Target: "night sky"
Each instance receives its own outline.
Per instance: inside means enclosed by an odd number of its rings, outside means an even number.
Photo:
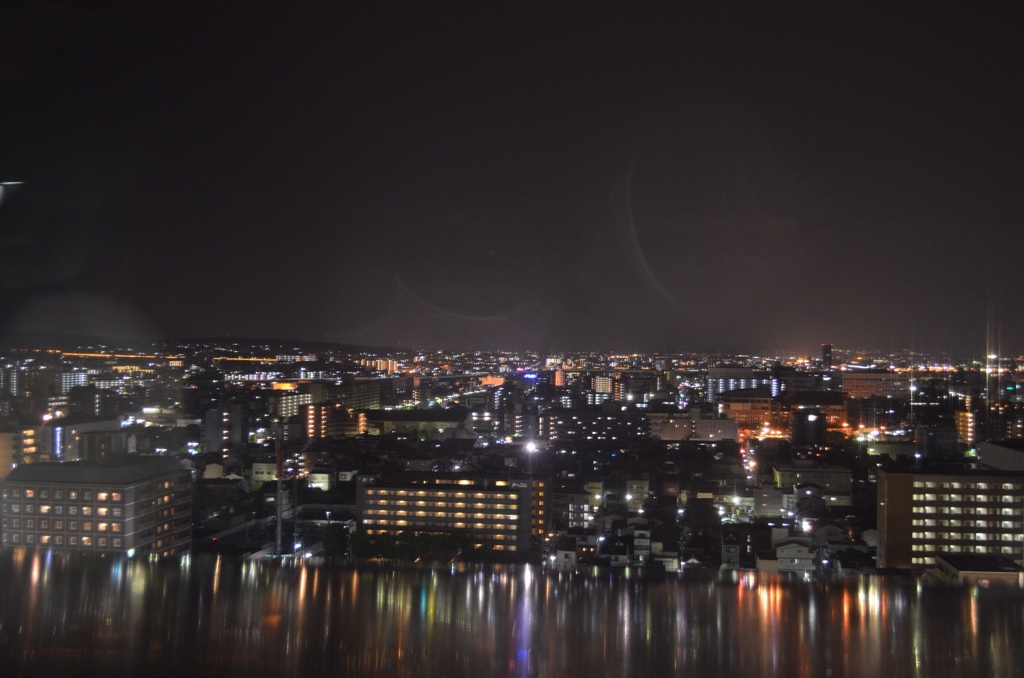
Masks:
[[[1010,16],[961,14],[767,12],[740,2],[712,12],[641,12],[626,3],[533,11],[517,6],[335,3],[299,10],[289,4],[215,3],[159,10],[112,2],[14,2],[0,11],[0,180],[25,182],[4,188],[0,211],[0,333],[57,332],[115,336],[296,338],[415,348],[566,350],[707,350],[811,353],[823,341],[844,347],[985,353],[989,333],[1004,353],[1023,351],[1024,173],[1022,45]]]

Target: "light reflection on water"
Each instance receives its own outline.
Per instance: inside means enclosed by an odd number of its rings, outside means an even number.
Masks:
[[[562,676],[566,675],[849,676],[1024,676],[1020,646],[1024,638],[1024,595],[1020,590],[922,586],[910,580],[867,577],[840,582],[806,582],[750,573],[638,576],[599,570],[575,576],[548,574],[535,568],[469,567],[457,570],[337,569],[202,557],[171,563],[93,559],[18,550],[0,553],[0,650],[4,675],[210,675]]]

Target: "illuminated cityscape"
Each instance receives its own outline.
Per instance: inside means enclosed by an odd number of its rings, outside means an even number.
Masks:
[[[1024,404],[1017,357],[965,362],[910,353],[866,354],[824,344],[818,356],[676,355],[413,351],[280,342],[199,340],[127,346],[89,344],[70,348],[8,347],[2,365],[3,544],[173,556],[183,549],[170,527],[192,521],[194,550],[267,551],[278,510],[291,538],[269,552],[323,557],[320,529],[344,525],[340,546],[328,538],[328,559],[458,559],[545,564],[568,570],[595,565],[661,568],[675,573],[689,566],[834,576],[898,568],[947,579],[938,556],[984,556],[991,571],[1024,572]],[[194,484],[190,501],[171,499],[181,481],[159,477],[176,468]],[[128,496],[122,521],[106,521],[110,493]],[[135,506],[132,482],[158,501],[153,512]],[[443,549],[411,537],[419,534],[455,535]],[[923,490],[942,487],[971,490],[936,495]],[[139,549],[142,537],[162,546]]]
[[[97,670],[253,671],[278,675],[340,667],[357,675],[551,675],[586,666],[684,676],[688,671],[864,675],[898,663],[922,675],[956,666],[951,675],[1005,674],[1014,671],[1024,577],[1024,415],[1017,357],[961,362],[915,354],[870,355],[826,345],[817,356],[531,354],[510,352],[423,352],[281,342],[191,340],[130,346],[113,342],[54,347],[9,346],[2,351],[2,533],[0,646],[25,670],[68,671],[68,656],[81,657]],[[952,626],[925,625],[934,614],[951,616]],[[80,578],[96,582],[89,590],[67,588]]]
[[[1016,22],[995,8],[793,7],[748,4],[466,5],[427,3],[144,3],[52,0],[0,4],[0,666],[5,675],[214,675],[561,676],[586,670],[604,675],[1020,676],[1024,650],[1024,297],[1018,288],[1024,217],[1024,102]]]

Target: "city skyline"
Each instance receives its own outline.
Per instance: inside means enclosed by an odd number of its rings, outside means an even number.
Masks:
[[[452,8],[321,8],[307,15],[250,8],[204,8],[202,14],[71,2],[3,10],[0,182],[7,182],[0,207],[0,240],[8,259],[0,278],[0,335],[47,332],[123,337],[272,336],[404,348],[654,352],[680,350],[815,355],[819,344],[985,355],[1024,352],[1024,313],[1013,283],[1021,242],[1021,98],[1010,22],[974,14],[820,13],[702,11],[462,12]]]

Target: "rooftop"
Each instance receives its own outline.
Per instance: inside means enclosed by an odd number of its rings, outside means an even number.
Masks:
[[[45,462],[21,465],[11,471],[5,482],[75,483],[92,484],[108,483],[117,484],[130,484],[144,481],[151,478],[185,470],[177,458],[172,457],[142,456],[132,455],[124,458],[108,461]]]

